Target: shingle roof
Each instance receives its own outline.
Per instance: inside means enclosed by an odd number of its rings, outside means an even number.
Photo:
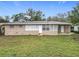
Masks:
[[[71,23],[64,22],[52,21],[28,21],[26,22],[14,22],[8,23],[4,23],[4,25],[19,25],[32,24],[59,24],[62,25],[60,24],[65,25],[71,25]]]

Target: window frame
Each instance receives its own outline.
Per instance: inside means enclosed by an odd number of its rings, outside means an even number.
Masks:
[[[23,25],[19,25],[19,27],[23,27]]]
[[[49,31],[50,29],[49,25],[47,24],[43,25],[42,26],[42,30],[45,31]]]

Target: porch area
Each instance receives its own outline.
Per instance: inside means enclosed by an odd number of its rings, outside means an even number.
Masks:
[[[66,25],[58,25],[58,35],[71,35],[73,33],[69,32],[72,30],[70,30],[70,26]]]

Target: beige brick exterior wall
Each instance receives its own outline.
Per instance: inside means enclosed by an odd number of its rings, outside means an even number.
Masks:
[[[38,31],[25,31],[25,26],[19,27],[21,26],[14,26],[14,28],[10,28],[10,26],[5,26],[5,35],[38,35],[39,34]]]
[[[58,35],[58,32],[56,31],[44,31],[43,30],[42,35]]]
[[[25,25],[24,25],[21,27],[16,25],[16,26],[13,27],[13,28],[9,26],[5,26],[5,35],[39,35],[39,31],[26,31],[25,29]],[[50,30],[52,31],[42,31],[41,35],[58,35],[58,31],[56,31]],[[70,33],[70,29],[69,27],[69,31]],[[64,33],[67,34],[69,33]]]

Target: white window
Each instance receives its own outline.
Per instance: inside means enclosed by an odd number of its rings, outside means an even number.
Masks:
[[[61,32],[64,32],[64,26],[61,26]]]
[[[53,31],[58,31],[58,25],[53,25],[53,29],[52,27]]]
[[[25,28],[26,31],[35,31],[39,30],[39,29],[38,25],[26,25]]]

